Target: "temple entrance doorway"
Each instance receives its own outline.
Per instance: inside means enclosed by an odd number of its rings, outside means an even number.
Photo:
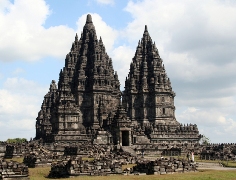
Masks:
[[[122,131],[122,146],[129,146],[129,131]]]

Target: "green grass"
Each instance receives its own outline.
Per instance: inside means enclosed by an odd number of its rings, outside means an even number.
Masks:
[[[82,160],[85,161],[92,161],[96,158],[83,157],[82,156]]]
[[[229,167],[236,168],[236,161],[219,161],[224,165],[222,166]]]
[[[221,171],[211,170],[202,170],[199,172],[180,173],[178,174],[158,175],[137,176],[123,176],[119,175],[111,176],[81,176],[73,178],[71,179],[76,180],[104,180],[121,180],[119,179],[128,180],[154,180],[158,179],[169,180],[235,180],[236,178],[236,172],[235,170],[229,171],[224,171],[226,170]],[[48,174],[50,170],[50,167],[41,167],[39,168],[29,168],[30,179],[33,180],[44,180],[48,178],[45,178]],[[60,179],[63,180],[65,179]]]
[[[223,164],[224,167],[227,167],[236,168],[236,161],[229,161],[223,160],[225,161],[217,160],[202,160],[198,157],[195,158],[196,162],[200,162],[213,163],[219,163]]]
[[[137,165],[135,164],[129,164],[127,165],[122,165],[122,170],[124,170],[126,168],[132,168],[132,167]]]
[[[73,180],[104,180],[121,180],[119,179],[128,180],[154,180],[158,179],[171,180],[236,180],[236,170],[232,170],[228,171],[224,170],[218,171],[220,170],[201,170],[198,172],[180,173],[164,175],[158,175],[136,176],[123,176],[119,175],[111,176],[85,176],[81,177],[81,176],[73,178]],[[31,180],[45,180],[50,171],[50,167],[38,167],[36,168],[29,168],[29,176]],[[222,161],[222,163],[224,163],[229,167],[236,167],[236,162],[234,161]],[[7,161],[14,160],[12,161],[22,162],[24,158],[13,158],[11,159],[7,159]],[[198,162],[219,162],[217,161],[205,160],[201,160],[197,159]],[[123,169],[134,166],[134,164],[129,164],[131,165],[123,165],[122,168]],[[83,158],[83,160],[88,160],[90,161],[94,159],[92,158]],[[68,177],[67,180],[69,179]]]
[[[15,161],[21,163],[22,163],[24,158],[22,157],[16,157],[12,158],[8,158],[10,159],[6,158],[5,160],[9,162],[10,161]]]
[[[44,178],[48,175],[51,168],[52,167],[38,167],[36,168],[29,168],[29,176],[31,180],[41,180],[46,179],[48,178]]]

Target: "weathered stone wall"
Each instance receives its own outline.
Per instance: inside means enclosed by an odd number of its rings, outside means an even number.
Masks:
[[[104,153],[98,157],[94,156],[95,157],[91,161],[87,160],[83,160],[81,156],[73,157],[73,156],[68,160],[60,160],[56,162],[52,163],[51,170],[49,176],[49,177],[54,178],[64,177],[75,176],[85,176],[83,175],[99,176],[111,174],[120,174],[123,172],[122,169],[122,165],[130,164],[136,162],[136,157],[132,157],[129,153],[125,152],[114,151],[107,154]]]
[[[0,143],[0,158],[5,156],[6,150],[6,143]]]
[[[184,160],[182,159],[175,159],[172,157],[168,158],[161,158],[154,161],[147,161],[139,160],[135,163],[137,164],[133,169],[133,173],[136,174],[142,173],[149,174],[170,174],[174,173],[196,171],[197,169],[197,164],[193,162]]]
[[[230,143],[232,144],[212,144],[206,145],[201,147],[200,158],[206,160],[236,160],[236,144]]]
[[[28,171],[28,167],[22,163],[20,163],[12,161],[8,162],[4,160],[0,160],[0,179],[14,180],[15,179],[26,180],[30,179],[28,177],[29,174]]]

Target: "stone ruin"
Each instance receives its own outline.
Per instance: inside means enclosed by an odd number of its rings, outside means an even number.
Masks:
[[[181,159],[167,158],[162,158],[150,161],[150,160],[137,159],[133,159],[133,161],[129,161],[126,157],[130,155],[125,154],[117,159],[119,160],[109,159],[109,157],[103,159],[90,161],[83,161],[81,157],[79,158],[73,158],[67,161],[62,161],[52,165],[52,167],[48,177],[53,178],[65,177],[86,176],[96,176],[119,175],[126,175],[130,174],[137,175],[148,175],[153,174],[158,175],[178,173],[182,173],[186,172],[197,171],[197,164],[191,161]],[[131,168],[126,168],[122,169],[122,165],[126,165],[132,163],[137,165]]]
[[[162,158],[150,161],[148,161],[140,160],[136,162],[137,165],[133,167],[133,173],[136,174],[142,173],[149,174],[161,175],[165,174],[182,173],[186,172],[197,171],[197,164],[191,161],[180,159],[176,159],[172,157],[168,158]]]
[[[49,177],[59,177],[84,176],[103,176],[115,174],[123,174],[122,165],[126,165],[131,163],[131,162],[135,163],[136,162],[136,158],[131,156],[129,153],[123,152],[119,152],[117,153],[105,154],[98,158],[93,158],[95,159],[91,161],[87,160],[82,160],[82,157],[71,157],[68,161],[64,161],[53,163],[49,175]]]
[[[200,154],[200,159],[207,160],[232,160],[236,161],[236,144],[230,143],[232,144],[227,143],[229,144],[210,144],[202,147]]]
[[[114,71],[112,60],[107,53],[101,37],[97,38],[95,27],[93,24],[91,15],[88,14],[80,39],[76,35],[70,51],[66,56],[65,61],[65,65],[60,72],[58,84],[53,80],[50,86],[49,91],[45,96],[40,110],[36,119],[36,135],[35,139],[41,139],[46,143],[88,142],[92,144],[119,144],[122,146],[127,146],[166,143],[198,143],[200,137],[197,125],[193,124],[182,125],[175,119],[175,110],[174,101],[175,93],[172,89],[171,82],[167,75],[163,62],[155,45],[150,36],[146,25],[141,41],[139,41],[135,54],[130,65],[130,70],[126,78],[125,83],[124,91],[120,92],[120,84],[117,73],[118,72]]]
[[[11,161],[9,162],[2,159],[0,159],[0,179],[7,180],[12,180],[16,179],[25,180],[29,180],[28,174],[28,168],[25,164],[16,162],[15,161]]]
[[[203,159],[235,159],[236,151],[235,144],[203,145],[198,145],[200,135],[196,124],[181,125],[175,118],[174,93],[162,60],[157,49],[150,36],[146,25],[142,38],[139,42],[134,56],[130,65],[130,70],[125,81],[124,91],[120,92],[120,84],[117,73],[113,68],[112,60],[106,52],[102,39],[97,38],[91,15],[87,15],[86,23],[79,39],[77,34],[70,50],[65,59],[65,67],[60,71],[58,84],[53,80],[50,85],[49,91],[45,96],[40,110],[36,119],[36,136],[34,141],[21,144],[14,144],[0,143],[0,158],[24,157],[24,165],[13,161],[0,160],[0,178],[28,178],[28,167],[52,166],[48,177],[54,178],[87,175],[106,175],[130,173],[135,174],[166,174],[178,172],[196,171],[197,165],[193,162],[172,157],[185,156],[190,150]],[[148,156],[172,156],[168,158],[163,158],[151,160],[146,160],[141,157]],[[136,164],[134,168],[121,169],[124,164]],[[82,157],[92,157],[92,161],[82,159]]]
[[[153,174],[160,175],[164,174],[181,173],[193,171],[197,171],[197,163],[193,162],[187,158],[186,154],[193,151],[195,155],[203,159],[216,160],[235,160],[236,152],[236,144],[210,144],[206,145],[194,144],[151,144],[136,146],[137,149],[134,150],[128,146],[112,145],[101,145],[88,143],[78,144],[61,143],[53,144],[52,143],[46,144],[41,141],[32,141],[21,144],[14,144],[0,143],[0,152],[1,156],[0,165],[0,176],[5,179],[8,177],[13,179],[28,178],[28,167],[34,168],[47,166],[51,166],[51,170],[47,177],[53,178],[83,176],[98,176],[119,174],[122,175],[136,175]],[[13,157],[24,157],[23,164],[11,161],[10,163],[3,159],[8,156]],[[134,167],[125,169],[121,166],[130,164],[136,164]],[[15,153],[12,155],[6,153],[7,147],[11,147],[9,151]],[[214,156],[217,154],[222,154],[222,156]],[[156,158],[156,157],[164,156],[161,158]]]

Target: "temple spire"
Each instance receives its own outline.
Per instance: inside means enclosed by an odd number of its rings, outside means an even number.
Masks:
[[[93,29],[95,32],[95,27],[92,21],[92,16],[89,14],[88,14],[86,19],[86,23],[84,27],[84,30],[83,31],[86,29],[90,31],[91,30]]]
[[[75,40],[77,43],[78,40],[78,36],[76,32]]]
[[[145,25],[145,29],[143,34],[143,38],[147,39],[145,40],[150,40],[152,38],[150,38],[148,30],[147,25]]]
[[[89,13],[87,16],[86,23],[94,23],[92,21],[92,17]]]
[[[148,32],[147,25],[145,25],[145,31],[143,32]]]

